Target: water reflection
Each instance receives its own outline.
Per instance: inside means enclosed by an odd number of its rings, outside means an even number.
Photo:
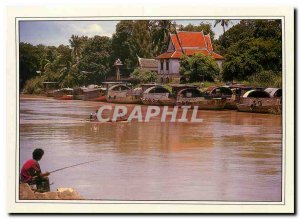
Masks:
[[[155,119],[148,123],[134,121],[130,123],[121,122],[117,123],[93,123],[85,121],[89,114],[97,109],[104,103],[76,101],[68,101],[62,102],[50,99],[22,99],[20,107],[20,158],[21,164],[29,157],[33,149],[38,146],[44,148],[46,152],[45,156],[41,163],[44,170],[51,170],[79,162],[96,159],[102,159],[98,162],[51,174],[51,179],[54,183],[53,187],[74,187],[85,197],[89,199],[128,200],[215,200],[246,201],[281,201],[281,156],[282,152],[281,141],[281,116],[271,115],[240,113],[232,111],[199,111],[199,117],[203,118],[203,123],[161,123],[159,119]],[[143,106],[143,112],[147,109]]]

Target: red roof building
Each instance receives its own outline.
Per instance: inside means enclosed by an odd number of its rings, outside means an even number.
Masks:
[[[210,34],[204,35],[203,31],[197,32],[180,31],[176,34],[170,34],[170,39],[167,51],[163,53],[157,57],[160,61],[158,68],[158,72],[160,76],[162,82],[168,82],[174,79],[179,77],[180,60],[183,55],[191,56],[197,53],[201,53],[205,55],[210,56],[215,59],[221,69],[224,58],[220,55],[214,52],[212,43],[211,39]]]

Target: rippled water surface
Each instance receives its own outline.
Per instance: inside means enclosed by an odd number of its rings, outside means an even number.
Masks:
[[[282,129],[281,116],[275,115],[254,114],[231,111],[199,111],[198,115],[203,119],[203,123],[161,123],[159,119],[154,119],[147,123],[134,121],[129,123],[120,122],[116,123],[98,123],[85,121],[89,114],[97,109],[102,105],[108,103],[81,101],[61,101],[50,99],[29,99],[23,98],[20,103],[20,165],[30,157],[34,148],[39,147],[45,149],[45,154],[40,163],[43,171],[48,171],[82,162],[99,159],[99,161],[56,172],[50,175],[50,181],[55,183],[50,187],[54,190],[59,187],[70,187],[74,188],[87,199],[124,200],[196,200],[239,201],[281,201],[281,177],[282,145],[281,141]]]

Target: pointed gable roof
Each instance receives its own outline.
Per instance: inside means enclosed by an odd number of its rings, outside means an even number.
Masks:
[[[207,48],[209,51],[213,51],[213,49],[211,41],[210,34],[208,34],[203,37],[205,37],[206,45],[207,43]]]
[[[189,56],[190,56],[196,53],[201,53],[205,55],[211,55],[214,59],[219,60],[223,60],[224,58],[220,55],[214,52],[213,53],[213,48],[210,36],[210,34],[204,35],[203,31],[199,32],[180,31],[176,34],[170,34],[170,39],[175,49],[175,51],[169,51],[162,54],[157,57],[158,58],[174,58],[179,59],[182,57],[183,53]]]
[[[206,42],[203,32],[193,32],[181,31],[177,33],[178,37],[177,39],[177,37],[176,34],[171,34],[171,36],[172,42],[176,50],[180,50],[181,49],[180,46],[180,44],[182,48],[189,47],[187,48],[194,47],[200,49],[207,49]],[[179,41],[178,43],[178,39],[179,38]]]

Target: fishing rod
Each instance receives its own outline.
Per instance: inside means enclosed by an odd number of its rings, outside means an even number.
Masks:
[[[49,172],[49,173],[53,173],[59,171],[69,168],[81,165],[94,162],[101,160],[99,158],[98,160],[94,160],[80,163],[69,166],[68,166],[54,170]]]

